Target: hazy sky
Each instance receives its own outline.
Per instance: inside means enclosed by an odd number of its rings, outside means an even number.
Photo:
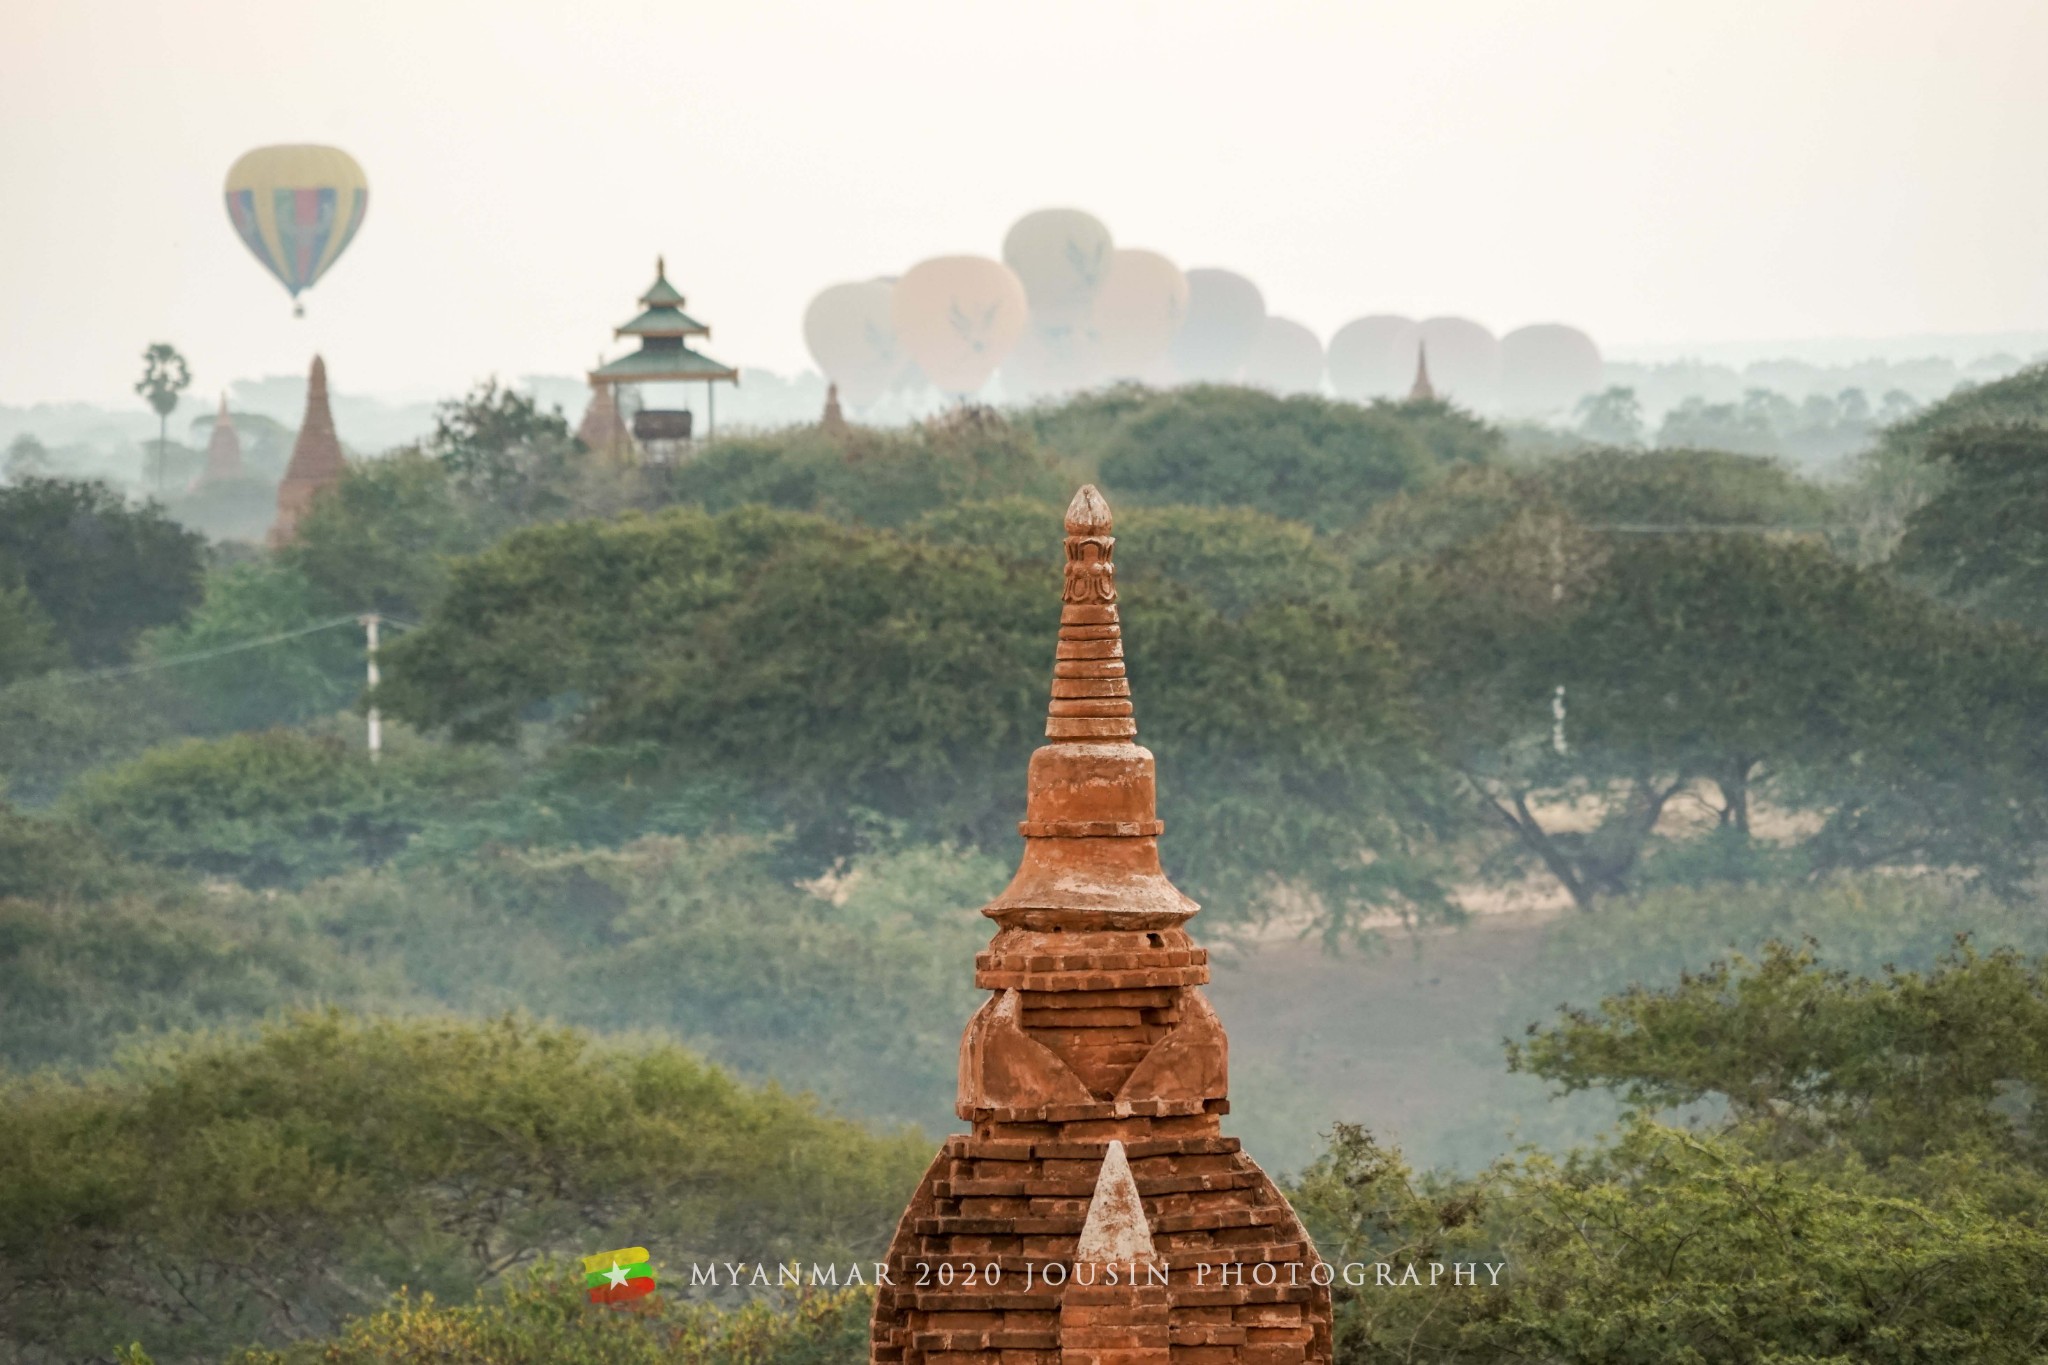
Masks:
[[[1363,312],[1466,313],[1500,330],[1534,320],[1572,320],[1609,343],[2043,329],[2048,323],[2048,11],[2045,0],[1402,0],[1398,3],[867,0],[863,3],[384,0],[3,0],[0,37],[0,402],[125,399],[147,341],[178,343],[204,391],[236,378],[301,370],[317,345],[340,389],[444,395],[485,374],[575,373],[606,351],[661,251],[724,361],[789,370],[804,365],[800,312],[823,284],[899,271],[927,254],[998,251],[1005,227],[1030,208],[1071,203],[1103,217],[1120,243],[1243,271],[1263,285],[1270,310],[1328,332]],[[304,322],[230,231],[220,192],[227,166],[251,145],[327,141],[351,151],[372,182],[368,220],[350,252],[308,297]]]

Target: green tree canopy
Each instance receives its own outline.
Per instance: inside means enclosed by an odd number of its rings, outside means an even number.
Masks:
[[[1980,626],[1807,540],[1748,535],[1599,536],[1535,508],[1423,561],[1381,567],[1381,600],[1418,675],[1417,694],[1443,760],[1465,776],[1486,809],[1583,903],[1636,886],[1651,838],[1675,797],[1710,792],[1727,849],[1752,855],[1752,792],[1767,781],[1783,802],[1828,810],[1824,825],[1802,847],[1810,868],[1930,863],[1967,869],[2010,892],[2022,883],[2048,842],[2048,807],[2030,796],[2043,755],[2032,734],[2048,719],[2048,648],[2017,633]],[[1600,812],[1592,829],[1573,828],[1564,806],[1590,800]]]
[[[531,529],[460,565],[440,610],[392,648],[384,701],[398,717],[475,737],[501,736],[546,702],[571,706],[580,734],[605,743],[655,742],[681,771],[734,774],[797,820],[818,857],[843,852],[876,815],[924,834],[983,847],[1011,847],[1025,761],[1041,737],[1059,569],[1050,554],[1037,563],[755,508],[714,517],[678,507],[656,517]],[[1281,602],[1239,614],[1216,610],[1179,585],[1133,572],[1125,615],[1141,726],[1167,756],[1165,818],[1187,832],[1169,854],[1192,881],[1242,897],[1260,880],[1295,874],[1329,877],[1328,886],[1390,885],[1397,859],[1364,860],[1369,845],[1392,854],[1390,771],[1414,772],[1396,660],[1366,622],[1312,602]],[[1223,580],[1241,546],[1202,571]]]
[[[161,685],[176,692],[190,727],[209,732],[256,730],[305,721],[331,713],[354,700],[365,679],[364,632],[350,613],[341,612],[298,570],[267,563],[247,563],[214,570],[206,577],[204,598],[185,623],[150,633],[140,651],[149,660],[170,660],[220,651],[218,657],[195,659],[168,669]],[[237,647],[296,632],[306,633],[253,648]]]
[[[1927,972],[1855,977],[1817,967],[1808,953],[1774,945],[1760,962],[1721,963],[1661,991],[1629,989],[1590,1010],[1572,1010],[1510,1050],[1511,1064],[1570,1090],[1608,1086],[1651,1108],[1715,1099],[1727,1107],[1680,1130],[1637,1115],[1602,1148],[1501,1162],[1474,1177],[1419,1177],[1362,1129],[1339,1124],[1329,1151],[1296,1185],[1294,1199],[1330,1260],[1367,1263],[1365,1283],[1335,1286],[1338,1359],[1400,1358],[1441,1362],[1548,1359],[1596,1362],[1929,1359],[2023,1363],[2048,1339],[2048,1245],[2040,1099],[2048,1053],[2048,962],[1961,952]],[[1481,1269],[1472,1288],[1432,1288],[1432,1262],[1499,1265],[1497,1280]]]
[[[404,450],[376,460],[352,463],[337,486],[326,491],[298,524],[293,541],[280,552],[281,563],[297,571],[320,597],[322,609],[335,611],[375,611],[412,617],[425,611],[445,588],[448,558],[482,549],[494,536],[491,521],[460,490],[445,464],[416,450]]]
[[[1353,601],[1350,568],[1343,556],[1306,526],[1250,509],[1170,506],[1120,508],[1116,516],[1120,583],[1168,582],[1227,615],[1239,616],[1261,605],[1292,601],[1340,605]],[[1064,515],[1057,504],[1015,497],[994,502],[967,502],[930,512],[904,531],[907,540],[988,552],[1000,558],[1041,565],[1060,562]]]
[[[1417,1178],[1401,1159],[1356,1127],[1339,1126],[1331,1150],[1293,1192],[1325,1258],[1364,1266],[1359,1283],[1334,1286],[1337,1360],[1399,1359],[1445,1365],[1513,1360],[1563,1360],[1609,1365],[1643,1362],[1948,1360],[2024,1365],[2048,1334],[2048,1238],[2040,1231],[2041,1188],[2008,1166],[1956,1154],[1931,1161],[1918,1182],[1876,1180],[1845,1162],[1787,1162],[1759,1155],[1741,1133],[1701,1133],[1637,1120],[1604,1150],[1504,1163],[1474,1179]]]
[[[385,1310],[354,1320],[336,1338],[299,1342],[281,1351],[258,1348],[230,1357],[229,1365],[377,1365],[429,1356],[448,1365],[820,1365],[858,1360],[868,1351],[873,1292],[855,1288],[794,1294],[788,1303],[756,1299],[734,1309],[663,1293],[626,1312],[588,1303],[579,1268],[547,1267],[498,1294],[479,1294],[472,1302],[445,1304],[404,1292]],[[684,1268],[657,1257],[657,1271],[665,1285]],[[153,1365],[153,1361],[128,1359],[118,1365]]]
[[[1702,526],[1731,525],[1812,526],[1825,520],[1831,505],[1827,490],[1798,476],[1775,459],[1714,449],[1685,448],[1644,451],[1599,448],[1541,464],[1531,477],[1575,516],[1589,523]]]
[[[839,521],[886,527],[899,527],[930,511],[960,503],[1019,497],[1043,502],[1057,511],[1075,482],[1028,430],[990,409],[970,406],[957,409],[903,431],[859,427],[837,439],[812,426],[722,440],[674,471],[669,496],[718,513],[748,504],[821,514]]]
[[[1935,440],[1944,434],[1966,428],[2017,423],[2048,424],[2048,364],[2037,364],[1995,381],[1961,387],[1944,399],[1892,425],[1885,434],[1885,448],[1925,459],[1933,456]]]
[[[377,1306],[398,1283],[458,1297],[520,1265],[640,1241],[673,1254],[743,1258],[876,1256],[928,1153],[920,1137],[879,1137],[774,1090],[750,1090],[675,1046],[618,1047],[510,1018],[491,1023],[359,1020],[328,1014],[295,1016],[252,1039],[210,1037],[82,1083],[0,1080],[0,1291],[10,1306],[0,1338],[15,1350],[36,1341],[99,1357],[141,1334],[167,1356],[212,1359],[234,1342],[289,1340]]]
[[[1330,531],[1357,524],[1379,501],[1427,481],[1449,466],[1489,461],[1499,454],[1499,434],[1479,421],[1442,404],[1360,406],[1309,396],[1280,397],[1249,389],[1197,386],[1159,395],[1119,420],[1100,451],[1100,474],[1111,495],[1128,494],[1135,500],[1247,507]]]
[[[1580,400],[1576,409],[1580,433],[1589,440],[1608,446],[1634,447],[1642,445],[1646,432],[1640,403],[1633,387],[1611,386],[1596,394],[1589,394]]]
[[[155,749],[126,764],[85,774],[67,789],[59,809],[138,859],[263,886],[296,884],[394,856],[429,818],[448,819],[459,806],[496,792],[503,777],[487,752],[418,748],[396,751],[381,765],[339,739],[279,729],[184,741]]]
[[[1735,1120],[1762,1134],[1772,1150],[1796,1155],[1838,1142],[1873,1164],[1980,1146],[2048,1174],[2048,959],[2031,961],[2005,949],[1981,956],[1965,948],[1924,974],[1891,969],[1873,977],[1818,967],[1812,950],[1772,943],[1759,961],[1719,961],[1662,991],[1631,987],[1591,1010],[1567,1010],[1559,1021],[1509,1049],[1510,1064],[1571,1090],[1599,1086],[1617,1089],[1632,1103],[1664,1110],[1712,1097],[1725,1102]]]
[[[1936,442],[1946,434],[1968,428],[2016,424],[2048,425],[2048,365],[2042,363],[1990,383],[1963,387],[1939,402],[1888,426],[1879,442],[1856,463],[1854,480],[1845,497],[1845,509],[1854,534],[1856,553],[1866,563],[1889,559],[1915,511],[1945,485],[1949,463],[1935,451]]]
[[[48,475],[51,471],[51,455],[44,443],[31,433],[23,432],[16,435],[8,445],[4,459],[0,461],[0,472],[11,480]]]
[[[27,591],[76,665],[90,668],[124,661],[141,632],[178,621],[201,599],[204,562],[204,540],[170,520],[155,503],[133,508],[103,483],[29,477],[0,488],[0,584]]]
[[[1928,579],[1949,595],[1999,618],[2019,621],[2036,630],[2048,628],[2048,423],[2014,423],[1951,428],[1933,437],[1928,453],[1943,471],[1941,490],[1909,515],[1893,564],[1904,573]]]
[[[56,668],[66,661],[67,653],[57,645],[51,624],[34,598],[21,586],[0,585],[0,686]]]
[[[435,430],[421,446],[426,453],[440,460],[456,479],[503,506],[523,520],[557,511],[558,489],[570,463],[582,452],[560,410],[542,411],[537,398],[510,387],[501,388],[493,376],[462,397],[442,403],[437,409]]]

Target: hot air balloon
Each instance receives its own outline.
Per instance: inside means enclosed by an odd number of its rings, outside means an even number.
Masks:
[[[1511,331],[1501,339],[1502,405],[1504,412],[1515,416],[1550,417],[1570,415],[1580,398],[1601,390],[1605,369],[1599,349],[1590,336],[1576,328],[1560,324],[1537,324]]]
[[[947,393],[966,395],[981,389],[1029,325],[1027,295],[1016,275],[1000,262],[976,256],[950,256],[921,261],[896,282],[892,296],[892,319],[905,350],[935,386]]]
[[[1097,380],[1092,336],[1085,327],[1069,326],[1050,328],[1030,325],[1001,365],[1006,398],[1023,398],[1073,392],[1091,387]]]
[[[367,208],[367,182],[359,163],[338,148],[312,145],[280,145],[255,149],[241,156],[230,169],[224,188],[228,211],[235,230],[263,266],[283,284],[295,301],[294,315],[304,315],[297,298],[332,266],[361,227]]]
[[[1187,320],[1175,337],[1170,352],[1176,374],[1187,381],[1228,382],[1236,379],[1266,317],[1262,293],[1251,280],[1228,270],[1205,268],[1187,271],[1190,299]]]
[[[1500,345],[1489,330],[1472,320],[1454,317],[1438,317],[1425,320],[1420,326],[1421,342],[1426,347],[1430,379],[1437,395],[1466,408],[1481,412],[1492,412],[1498,405],[1501,368]]]
[[[1025,215],[1010,228],[1003,241],[1003,260],[1024,284],[1034,325],[1047,328],[1078,326],[1088,318],[1092,304],[1110,265],[1113,244],[1108,229],[1095,217],[1076,209],[1044,209]]]
[[[1325,364],[1322,344],[1310,328],[1286,318],[1266,317],[1242,368],[1245,383],[1283,394],[1320,392]]]
[[[1341,397],[1362,403],[1376,398],[1397,398],[1409,392],[1415,377],[1420,327],[1411,319],[1393,315],[1374,315],[1349,321],[1333,335],[1328,347],[1326,366],[1333,389]]]
[[[1113,255],[1088,323],[1095,374],[1107,380],[1157,380],[1169,349],[1188,315],[1190,290],[1186,275],[1162,254],[1142,249],[1117,249]]]
[[[835,284],[820,292],[805,310],[803,329],[807,348],[823,373],[838,386],[847,402],[863,406],[879,398],[910,364],[899,341],[891,313],[892,285],[886,281]]]

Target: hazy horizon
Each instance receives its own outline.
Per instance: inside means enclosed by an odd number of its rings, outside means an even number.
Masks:
[[[0,55],[0,162],[15,190],[1,265],[0,404],[121,400],[148,341],[171,340],[191,359],[197,393],[238,378],[299,372],[318,348],[353,393],[452,394],[484,375],[575,374],[606,353],[659,253],[714,335],[706,349],[728,363],[790,373],[807,367],[800,313],[817,289],[951,251],[996,255],[1007,225],[1032,208],[1069,203],[1101,216],[1121,244],[1157,248],[1184,266],[1227,265],[1261,284],[1271,311],[1329,333],[1361,313],[1466,314],[1498,330],[1549,319],[1584,326],[1615,356],[1745,345],[1748,339],[2032,335],[2048,324],[2048,272],[2039,263],[2048,189],[2029,169],[2048,128],[2048,91],[2026,74],[2048,42],[2048,7],[2006,0],[1930,8],[1904,3],[1726,4],[1685,13],[1625,4],[1289,7],[892,4],[818,11],[773,3],[735,11],[620,4],[588,18],[521,4],[283,10],[230,0],[193,15],[127,1],[88,8],[25,0]],[[233,237],[219,195],[228,164],[249,146],[300,139],[344,146],[368,171],[372,204],[361,236],[293,322],[285,295]]]

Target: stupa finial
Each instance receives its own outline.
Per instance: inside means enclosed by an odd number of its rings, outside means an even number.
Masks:
[[[1093,484],[1081,487],[1067,508],[1063,602],[1052,695],[1045,734],[1051,739],[1084,740],[1131,739],[1137,731],[1124,664],[1113,555],[1112,513],[1100,491]]]
[[[1107,501],[1093,484],[1081,486],[1073,497],[1065,515],[1065,528],[1068,536],[1107,536],[1113,528],[1112,513]]]
[[[1137,727],[1125,665],[1115,578],[1111,510],[1098,489],[1084,485],[1067,508],[1063,599],[1044,745],[1034,753],[1028,770],[1026,816],[1019,827],[1027,842],[1018,874],[984,912],[1000,922],[1073,928],[1098,923],[1140,928],[1177,924],[1196,912],[1196,906],[1172,886],[1159,865],[1156,838],[1165,828],[1157,817],[1154,756],[1135,742]]]

